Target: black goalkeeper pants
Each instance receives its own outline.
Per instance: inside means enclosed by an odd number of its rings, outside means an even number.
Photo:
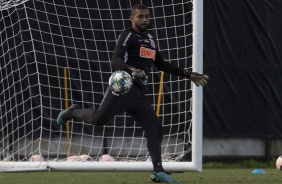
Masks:
[[[144,130],[147,141],[147,146],[149,153],[150,153],[154,168],[154,171],[161,171],[163,170],[161,162],[161,143],[163,136],[163,130],[162,125],[153,108],[148,98],[143,91],[143,89],[136,84],[134,84],[131,90],[126,94],[118,96],[114,95],[109,89],[106,93],[99,109],[98,110],[88,109],[77,109],[72,112],[71,118],[77,118],[86,122],[97,126],[101,126],[106,124],[116,115],[120,113],[125,111],[131,115],[132,117],[142,128]]]

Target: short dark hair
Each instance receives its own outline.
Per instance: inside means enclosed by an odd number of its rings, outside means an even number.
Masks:
[[[136,9],[148,9],[147,6],[141,4],[138,4],[134,5],[131,9],[131,15],[133,15],[134,14]]]

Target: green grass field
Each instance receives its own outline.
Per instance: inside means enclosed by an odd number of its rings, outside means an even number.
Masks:
[[[0,183],[7,184],[136,184],[141,184],[152,183],[149,179],[150,172],[58,172],[53,171],[49,172],[30,172],[8,173],[0,173]],[[252,174],[253,169],[249,168],[238,168],[234,169],[226,168],[216,169],[208,168],[206,169],[204,168],[202,173],[194,172],[174,173],[173,176],[178,179],[182,181],[182,183],[193,184],[233,184],[237,183],[246,184],[269,184],[282,183],[282,172],[277,171],[275,168],[261,168],[267,173],[263,174]]]

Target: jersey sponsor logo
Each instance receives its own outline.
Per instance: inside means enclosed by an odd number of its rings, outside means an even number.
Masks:
[[[140,51],[139,56],[145,58],[149,58],[155,60],[156,55],[156,51],[148,48],[142,47],[140,47]]]
[[[123,46],[126,46],[126,43],[130,37],[130,35],[133,33],[129,33],[125,39],[123,43]]]

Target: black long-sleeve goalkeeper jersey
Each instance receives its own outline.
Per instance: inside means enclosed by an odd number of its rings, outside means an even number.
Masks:
[[[117,42],[112,58],[111,63],[113,67],[119,70],[123,70],[129,72],[130,72],[130,67],[132,67],[143,70],[145,71],[146,75],[149,75],[151,68],[153,64],[160,70],[174,75],[183,76],[188,76],[183,73],[183,69],[175,66],[163,60],[158,49],[156,39],[149,33],[142,34],[137,32],[132,28],[130,28],[123,31],[120,35]]]

